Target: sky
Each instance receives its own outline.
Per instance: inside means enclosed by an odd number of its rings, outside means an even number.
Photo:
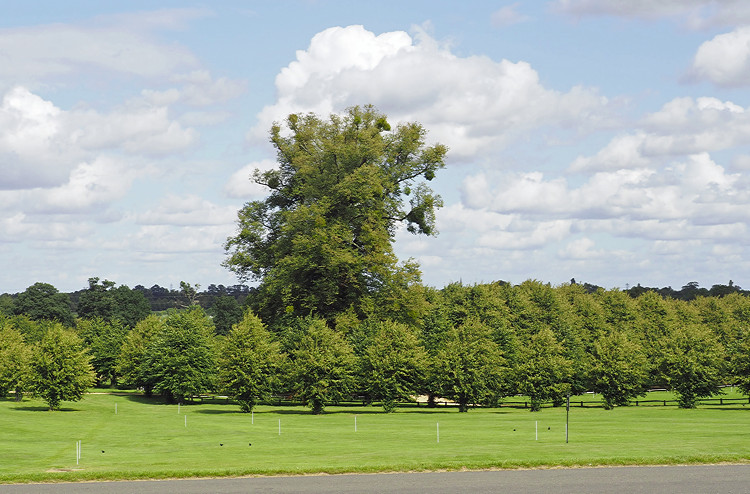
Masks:
[[[534,279],[558,285],[574,279],[609,288],[727,284],[750,287],[750,229],[750,2],[743,0],[600,0],[474,1],[422,0],[365,2],[314,0],[178,2],[133,0],[126,2],[5,0],[0,23],[0,292],[17,293],[37,282],[50,283],[63,292],[84,289],[92,276],[126,285],[178,287],[181,280],[202,286],[239,283],[234,274],[222,266],[225,240],[236,232],[236,214],[245,202],[263,199],[268,191],[248,180],[253,170],[274,167],[275,153],[267,138],[272,124],[295,112],[338,113],[353,105],[374,104],[392,123],[418,121],[428,130],[428,141],[448,145],[447,165],[430,184],[445,202],[437,214],[438,236],[416,236],[400,229],[394,248],[399,258],[419,261],[425,284],[439,288],[456,281],[466,284]]]

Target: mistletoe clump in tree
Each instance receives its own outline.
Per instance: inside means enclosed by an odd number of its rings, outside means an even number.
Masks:
[[[313,114],[288,116],[285,128],[275,124],[270,131],[271,141],[277,151],[278,168],[263,172],[256,170],[252,180],[267,187],[271,193],[265,200],[248,202],[238,213],[238,231],[225,245],[228,255],[224,264],[241,278],[261,281],[255,309],[262,317],[272,320],[281,315],[317,315],[330,320],[336,314],[352,309],[361,313],[364,306],[377,304],[377,296],[416,279],[414,265],[399,265],[392,248],[397,227],[403,223],[411,233],[435,234],[435,212],[443,202],[422,180],[432,180],[437,170],[444,167],[445,145],[425,145],[426,130],[418,123],[404,123],[392,130],[385,116],[371,106],[350,108],[344,115],[331,115],[327,121]]]

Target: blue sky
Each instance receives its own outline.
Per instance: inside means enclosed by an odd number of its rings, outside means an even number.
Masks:
[[[419,260],[425,283],[438,287],[457,280],[466,283],[536,279],[558,285],[573,278],[611,288],[635,285],[678,287],[688,282],[750,284],[748,215],[750,202],[750,4],[741,0],[637,0],[463,1],[249,1],[183,2],[17,1],[5,1],[0,32],[0,292],[16,293],[41,280],[67,292],[86,287],[91,276],[129,285],[236,284],[234,276],[221,266],[224,240],[235,232],[235,214],[245,201],[263,198],[265,191],[247,180],[253,169],[273,167],[274,153],[266,138],[270,125],[292,112],[312,111],[326,115],[356,104],[375,104],[392,122],[418,120],[429,130],[429,139],[449,145],[447,166],[432,184],[446,204],[437,214],[439,236],[421,238],[399,230],[395,247],[399,257]]]

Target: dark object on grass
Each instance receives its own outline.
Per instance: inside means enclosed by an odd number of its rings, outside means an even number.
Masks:
[[[223,446],[223,443],[220,443],[220,446]]]

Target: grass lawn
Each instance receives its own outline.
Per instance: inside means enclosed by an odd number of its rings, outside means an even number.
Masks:
[[[212,403],[168,406],[133,393],[120,395],[90,394],[77,403],[63,403],[63,411],[49,412],[42,401],[26,399],[20,403],[0,399],[0,482],[7,482],[279,474],[502,468],[565,465],[660,464],[707,462],[741,462],[750,461],[750,403],[703,405],[691,411],[670,406],[630,406],[607,411],[596,407],[571,407],[568,445],[566,441],[566,408],[546,408],[535,414],[521,408],[474,409],[460,415],[454,407],[432,408],[409,406],[387,415],[378,407],[344,406],[327,408],[325,415],[313,416],[302,406],[261,406],[252,414],[242,414],[234,404]],[[589,395],[572,399],[572,403],[593,402],[597,399]],[[669,393],[652,393],[649,399],[673,399]],[[81,461],[76,465],[76,442],[81,441]]]

